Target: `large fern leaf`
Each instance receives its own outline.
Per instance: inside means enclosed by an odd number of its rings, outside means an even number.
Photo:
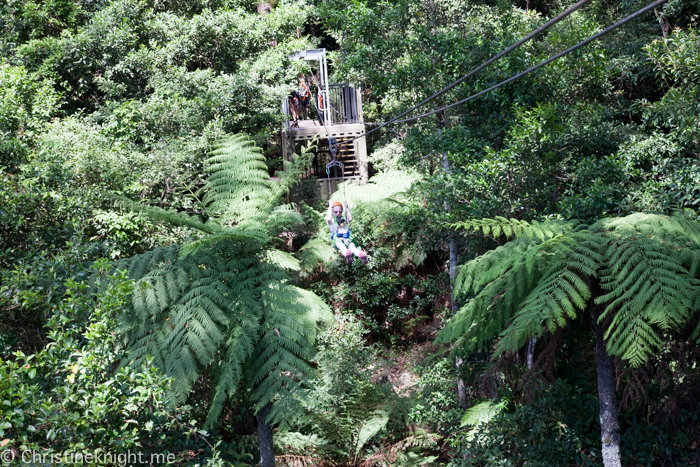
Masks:
[[[647,360],[663,343],[661,332],[679,328],[696,309],[700,283],[683,264],[689,249],[687,245],[696,234],[689,222],[663,216],[637,214],[612,221],[601,221],[590,229],[599,232],[607,239],[605,255],[605,268],[601,273],[601,286],[609,292],[596,298],[596,303],[607,305],[601,319],[613,313],[612,322],[606,334],[609,352],[628,361],[635,367]],[[679,232],[687,232],[689,236],[684,239],[678,237]],[[691,269],[696,268],[692,259]]]
[[[572,316],[576,313],[570,305],[575,302],[579,308],[583,308],[588,297],[587,288],[575,274],[580,273],[595,273],[597,254],[583,242],[581,233],[539,226],[532,228],[549,234],[543,235],[520,233],[520,237],[465,264],[458,268],[455,284],[455,296],[466,298],[466,303],[448,323],[439,335],[439,341],[455,341],[466,349],[484,346],[508,327],[511,332],[501,342],[499,351],[516,350],[521,342],[534,335],[541,335],[544,323],[551,330],[556,327],[553,323],[564,324],[564,316]],[[546,308],[550,313],[549,318],[541,311]],[[558,284],[556,277],[568,279]],[[514,319],[518,327],[509,327]]]
[[[308,379],[313,375],[313,369],[308,363],[316,353],[312,344],[315,338],[315,328],[319,322],[328,322],[333,318],[330,309],[314,294],[286,284],[269,284],[263,294],[264,320],[262,324],[262,335],[256,347],[252,367],[256,369],[253,375],[253,380],[257,387],[253,395],[259,406],[263,406],[271,401],[275,396],[279,396],[285,404],[275,404],[270,414],[271,420],[278,422],[285,413],[286,405],[294,403],[293,393]]]
[[[530,239],[537,238],[541,241],[561,233],[570,231],[580,223],[573,221],[551,221],[540,223],[536,221],[529,223],[523,220],[509,219],[498,216],[493,219],[487,219],[471,220],[455,223],[452,227],[469,231],[480,232],[487,236],[498,237],[503,235],[507,238],[519,238],[524,236]]]
[[[292,185],[298,181],[298,175],[307,168],[312,159],[312,152],[305,147],[301,155],[295,157],[293,163],[288,163],[285,172],[279,174],[279,182],[271,180],[268,173],[266,162],[261,150],[246,135],[235,135],[222,140],[217,146],[208,160],[206,171],[209,175],[205,185],[199,192],[208,210],[223,223],[241,224],[249,221],[264,222]]]
[[[200,232],[200,238],[182,247],[161,248],[120,262],[117,269],[127,269],[136,286],[131,310],[121,317],[120,326],[129,346],[131,362],[138,364],[148,357],[173,379],[172,391],[176,400],[184,401],[190,394],[196,381],[204,374],[212,375],[213,396],[207,420],[208,425],[215,423],[225,400],[239,390],[246,375],[251,374],[254,385],[253,398],[262,406],[275,399],[272,416],[279,419],[293,400],[291,394],[314,372],[308,362],[314,355],[313,343],[318,323],[329,318],[330,310],[317,296],[287,284],[287,270],[298,270],[298,260],[271,247],[277,231],[292,222],[300,222],[300,216],[288,206],[280,206],[282,198],[310,162],[311,154],[305,152],[292,163],[278,181],[270,180],[263,156],[248,137],[240,135],[223,140],[208,161],[206,184],[198,193],[208,218],[207,223],[183,213],[171,212],[121,199],[121,206],[147,215],[157,220],[191,228]]]
[[[465,304],[438,335],[440,341],[453,341],[467,349],[483,346],[497,338],[496,353],[519,350],[529,338],[553,332],[588,307],[591,298],[590,281],[598,281],[605,292],[594,297],[596,304],[605,305],[600,321],[613,316],[605,335],[608,353],[621,357],[635,367],[643,363],[662,345],[663,333],[684,326],[700,308],[700,282],[697,277],[700,260],[700,224],[681,217],[636,214],[622,218],[604,219],[589,227],[571,222],[532,223],[503,219],[460,222],[459,227],[497,236],[504,235],[513,240],[459,267],[454,291],[465,300]]]

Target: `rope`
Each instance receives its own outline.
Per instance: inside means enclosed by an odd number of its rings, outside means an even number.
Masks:
[[[330,177],[330,170],[327,166],[326,170],[328,183],[329,200],[332,196],[332,189]]]
[[[344,174],[344,168],[345,167],[341,168],[343,183],[342,181],[343,187],[343,198],[346,206],[347,206],[346,189],[345,179]]]

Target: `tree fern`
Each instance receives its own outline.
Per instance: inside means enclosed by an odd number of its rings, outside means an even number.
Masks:
[[[311,147],[306,147],[293,163],[285,162],[285,172],[279,173],[280,179],[278,183],[269,178],[265,159],[260,149],[244,135],[237,135],[224,140],[218,144],[211,157],[206,161],[207,165],[205,171],[210,174],[204,187],[199,191],[204,203],[213,216],[224,221],[237,224],[253,221],[255,223],[266,222],[271,212],[279,203],[281,197],[285,195],[311,161],[312,157]],[[287,214],[293,215],[297,212],[290,210],[277,210],[277,216]]]
[[[330,263],[336,256],[336,253],[327,240],[324,238],[317,237],[309,241],[301,248],[297,254],[300,260],[303,265],[302,274],[306,275],[310,271],[322,265]]]
[[[662,345],[669,332],[683,327],[700,308],[700,283],[698,279],[700,224],[681,217],[636,214],[622,218],[604,219],[591,226],[579,225],[573,222],[556,222],[529,223],[501,218],[462,222],[455,227],[498,237],[512,238],[506,244],[467,263],[458,270],[455,291],[466,301],[437,337],[441,342],[453,341],[466,350],[483,347],[495,341],[494,354],[517,351],[531,339],[554,332],[583,311],[591,310],[596,338],[596,357],[601,415],[601,451],[606,464],[619,465],[619,427],[615,396],[615,372],[612,356],[618,356],[634,367],[645,363]],[[700,326],[692,334],[698,338]]]
[[[328,307],[315,295],[288,284],[288,271],[298,269],[298,260],[271,247],[277,234],[287,223],[301,220],[295,210],[279,205],[281,198],[311,159],[306,151],[290,165],[287,173],[277,182],[270,179],[260,150],[246,137],[238,135],[223,141],[208,160],[206,170],[209,175],[203,188],[198,192],[206,221],[181,213],[172,212],[118,198],[121,207],[141,212],[156,220],[187,227],[199,232],[198,238],[185,245],[162,248],[122,261],[118,269],[127,269],[136,286],[131,310],[121,317],[120,325],[130,351],[131,363],[138,364],[149,356],[167,374],[173,377],[173,392],[176,400],[184,401],[190,394],[196,381],[205,373],[211,375],[213,394],[207,421],[208,426],[215,423],[225,401],[239,390],[244,379],[252,381],[252,397],[260,407],[277,399],[270,416],[274,421],[282,417],[293,399],[291,395],[313,372],[308,362],[314,355],[313,345],[317,324],[331,317]]]
[[[635,214],[624,218],[605,219],[589,227],[575,222],[556,221],[536,223],[501,218],[462,222],[457,227],[497,237],[502,235],[513,240],[459,267],[455,283],[455,293],[467,301],[438,336],[440,341],[456,341],[468,349],[483,346],[497,338],[496,353],[519,350],[529,338],[553,332],[589,306],[591,298],[607,307],[600,319],[612,314],[612,323],[606,334],[608,353],[625,359],[635,366],[646,361],[662,342],[661,331],[681,327],[699,307],[700,287],[698,280],[700,225],[685,218]],[[608,292],[592,298],[588,283],[592,280],[599,280],[602,288]]]
[[[496,403],[489,401],[482,402],[467,409],[461,420],[460,427],[471,427],[467,433],[466,439],[470,441],[483,429],[485,429],[487,424],[504,410],[507,405],[506,400]]]
[[[693,223],[680,219],[637,214],[616,222],[599,222],[589,229],[606,237],[605,267],[601,272],[601,287],[610,292],[595,298],[597,304],[607,304],[601,320],[609,314],[613,314],[612,323],[606,334],[609,352],[630,361],[634,367],[644,363],[663,342],[659,332],[680,327],[697,309],[700,283],[691,271],[697,272],[697,249],[688,246],[696,244],[697,232]],[[687,269],[684,265],[690,251],[695,252]],[[684,238],[680,235],[684,225],[689,234]]]
[[[454,224],[454,227],[463,229],[467,231],[471,230],[477,232],[481,231],[484,235],[496,237],[503,235],[507,238],[518,238],[525,236],[531,239],[536,237],[542,241],[564,231],[569,231],[578,224],[574,221],[550,221],[543,223],[538,223],[536,220],[531,223],[522,220],[512,219],[508,219],[498,216],[493,219],[470,220]]]
[[[438,338],[443,341],[455,341],[468,350],[484,345],[503,332],[514,319],[518,326],[509,328],[508,338],[501,340],[499,350],[517,350],[518,344],[535,335],[541,335],[545,319],[539,319],[536,323],[528,324],[532,314],[539,317],[540,307],[546,303],[551,314],[546,325],[550,330],[554,322],[562,322],[563,316],[575,314],[574,304],[581,306],[581,296],[587,296],[586,285],[559,270],[594,272],[595,260],[589,257],[596,254],[587,247],[576,243],[582,237],[581,233],[573,230],[573,224],[556,223],[553,227],[538,224],[530,228],[542,234],[526,233],[526,228],[516,220],[519,230],[509,229],[510,234],[520,237],[459,267],[455,281],[455,294],[469,299],[465,305],[450,322]],[[512,226],[511,221],[503,219],[489,224],[483,222],[475,225],[481,232],[485,224],[489,233],[500,233],[504,230],[498,224]],[[559,283],[555,280],[562,277],[569,279]]]

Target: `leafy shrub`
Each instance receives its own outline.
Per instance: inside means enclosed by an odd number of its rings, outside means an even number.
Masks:
[[[674,31],[673,35],[665,40],[656,40],[648,44],[645,48],[650,60],[655,66],[658,78],[668,90],[661,100],[645,107],[645,116],[649,122],[664,127],[669,127],[688,148],[700,149],[700,122],[697,111],[700,107],[700,65],[697,59],[700,48],[700,36],[697,29],[690,29],[685,31],[679,30]]]
[[[22,66],[11,66],[2,60],[0,64],[0,166],[15,167],[25,160],[37,137],[44,127],[50,117],[57,112],[60,96],[54,90],[51,82],[40,79],[30,73]]]
[[[361,459],[366,444],[386,426],[390,415],[388,388],[371,383],[371,363],[374,357],[374,349],[366,346],[363,337],[367,332],[361,322],[349,315],[336,315],[335,323],[319,336],[319,352],[317,356],[319,367],[319,378],[313,388],[306,391],[301,398],[305,413],[293,426],[301,432],[297,434],[293,432],[278,436],[279,447],[313,451],[338,461],[357,465]]]
[[[419,378],[417,382],[418,391],[414,403],[408,415],[411,422],[420,425],[433,432],[439,433],[444,436],[451,434],[458,425],[463,411],[459,406],[455,389],[456,379],[454,360],[449,358],[444,358],[423,366],[419,370]]]
[[[21,175],[13,175],[6,172],[0,166],[0,246],[0,267],[6,268],[11,265],[15,266],[18,259],[35,253],[41,250],[45,256],[49,256],[62,249],[71,238],[79,235],[91,201],[75,194],[55,192],[40,178],[26,178]]]
[[[585,394],[563,382],[559,381],[548,388],[544,389],[533,403],[514,407],[511,411],[502,412],[494,417],[487,423],[480,424],[472,434],[463,433],[453,439],[452,444],[456,451],[456,455],[449,465],[454,466],[543,466],[598,465],[601,461],[599,457],[599,444],[598,407],[597,398],[591,394]]]
[[[117,316],[131,299],[133,284],[123,272],[109,278],[99,295],[88,293],[85,286],[68,280],[66,296],[48,324],[51,343],[39,352],[28,356],[18,351],[7,361],[0,360],[0,401],[0,438],[5,449],[15,453],[14,464],[22,463],[21,453],[33,450],[48,456],[72,452],[94,452],[99,449],[116,455],[124,452],[171,453],[179,461],[187,461],[190,457],[186,452],[207,446],[206,433],[195,429],[187,420],[188,407],[176,409],[168,403],[168,392],[171,382],[148,363],[138,368],[119,367],[119,363],[125,354],[120,344],[122,336],[115,332]],[[99,275],[107,272],[111,267],[105,260],[95,264],[94,269]]]
[[[692,432],[697,430],[698,424],[698,415],[681,408],[674,416],[676,424],[675,430],[670,430],[665,426],[640,420],[634,413],[622,414],[622,425],[620,446],[623,462],[628,459],[638,465],[687,466],[697,462],[697,435],[693,436]]]
[[[401,344],[420,329],[421,324],[433,320],[436,312],[436,304],[444,293],[447,282],[447,276],[440,274],[423,278],[410,274],[402,275],[396,271],[366,270],[353,270],[353,274],[333,289],[334,293],[333,300],[344,304],[345,309],[354,310],[357,315],[362,317],[364,323],[372,332],[375,339],[396,344]]]
[[[411,425],[415,397],[399,397],[391,390],[391,386],[376,378],[377,347],[366,345],[364,337],[369,331],[353,314],[338,313],[335,318],[335,323],[320,335],[318,359],[319,377],[314,387],[304,392],[300,399],[305,411],[298,419],[276,435],[277,450],[292,462],[296,455],[325,462],[335,462],[353,466],[411,466],[424,465],[434,461],[437,457],[431,454],[438,449],[437,442],[441,436]],[[454,399],[441,377],[433,378],[427,376],[424,388],[432,390],[437,379],[450,402]],[[437,418],[446,406],[438,402],[432,415]]]

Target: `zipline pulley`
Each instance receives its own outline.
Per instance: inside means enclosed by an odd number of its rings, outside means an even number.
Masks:
[[[333,137],[329,137],[329,149],[331,156],[331,160],[326,166],[327,172],[329,172],[330,168],[335,167],[341,167],[343,170],[345,165],[337,160],[337,138]]]

